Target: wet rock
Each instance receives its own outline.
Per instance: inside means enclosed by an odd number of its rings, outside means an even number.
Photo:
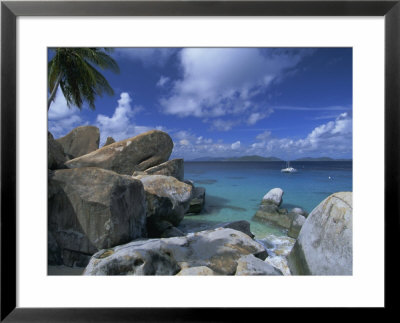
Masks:
[[[289,212],[285,209],[280,209],[276,204],[272,204],[268,201],[262,200],[261,204],[258,210],[254,216],[254,219],[257,220],[265,221],[274,225],[281,227],[285,229],[289,229],[292,223],[294,214]]]
[[[331,195],[319,204],[310,214],[302,227],[297,240],[288,258],[289,267],[293,275],[352,275],[353,254],[352,251],[352,192],[339,192]]]
[[[283,275],[287,276],[291,275],[290,269],[289,269],[287,261],[287,258],[283,256],[277,256],[273,257],[269,257],[265,259],[265,262],[269,264],[280,271]]]
[[[143,171],[151,167],[167,161],[172,151],[173,145],[172,140],[168,134],[157,130],[153,130],[134,137],[108,145],[83,156],[70,160],[65,164],[69,168],[97,167],[114,171],[120,174],[132,175],[134,171]]]
[[[192,186],[194,187],[193,196],[190,202],[189,208],[187,212],[189,214],[194,213],[192,214],[197,214],[201,213],[204,207],[205,203],[205,188],[201,187],[196,187]]]

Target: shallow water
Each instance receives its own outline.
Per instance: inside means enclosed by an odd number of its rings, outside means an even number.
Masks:
[[[257,210],[263,196],[272,188],[279,187],[284,191],[282,207],[290,210],[294,207],[300,207],[310,212],[324,199],[333,193],[341,191],[352,191],[352,162],[291,162],[291,166],[297,169],[298,173],[281,173],[281,169],[286,167],[284,162],[185,162],[185,178],[193,181],[196,186],[206,187],[206,198],[205,211],[199,215],[186,216],[180,225],[186,229],[199,223],[208,224],[214,224],[222,222],[241,220],[246,220],[250,222],[251,230],[259,240],[269,234],[282,235],[286,232],[266,224],[251,220]]]

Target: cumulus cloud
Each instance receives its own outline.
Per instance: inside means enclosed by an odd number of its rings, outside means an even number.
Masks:
[[[74,128],[78,126],[84,125],[88,124],[80,117],[80,111],[78,108],[74,107],[69,108],[60,88],[57,92],[55,100],[50,106],[48,113],[48,128],[55,138],[62,137]]]
[[[100,145],[103,145],[107,137],[111,136],[117,141],[123,140],[147,131],[154,129],[162,130],[162,127],[153,127],[138,125],[135,124],[132,119],[136,114],[144,109],[140,106],[136,106],[132,109],[131,105],[132,99],[128,93],[122,92],[118,101],[118,105],[115,109],[113,114],[111,117],[101,114],[97,115],[96,124],[100,130],[101,137],[100,138]]]
[[[231,146],[231,149],[236,150],[240,148],[241,142],[239,141],[234,142]]]
[[[273,49],[260,50],[256,48],[186,48],[181,50],[179,57],[183,73],[182,78],[174,81],[171,95],[162,98],[160,102],[164,112],[182,117],[189,116],[204,118],[212,118],[229,115],[241,116],[246,115],[248,124],[253,124],[269,115],[262,107],[258,107],[254,100],[255,96],[264,92],[272,82],[283,75],[286,70],[295,67],[306,53],[299,51],[278,52]]]
[[[233,151],[234,149],[235,154],[240,147],[240,142],[235,142],[232,149],[232,144],[225,143],[221,140],[216,141],[210,138],[206,138],[202,136],[198,136],[189,131],[183,130],[174,132],[172,131],[169,132],[174,142],[174,146],[171,158],[185,158],[186,160],[190,160],[199,157],[209,156],[211,157],[232,156]]]
[[[352,152],[352,115],[348,112],[344,112],[337,116],[334,121],[330,121],[315,128],[304,138],[295,140],[290,138],[273,138],[269,131],[260,134],[256,137],[257,141],[251,145],[249,150],[253,153],[273,154],[283,156],[293,157],[294,156],[301,157],[309,154],[318,156],[325,155],[341,155],[346,156]]]

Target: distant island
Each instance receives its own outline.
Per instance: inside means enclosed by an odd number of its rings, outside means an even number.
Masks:
[[[335,159],[328,157],[319,157],[315,158],[311,157],[305,157],[303,158],[296,159],[293,161],[303,161],[301,162],[308,161],[352,161],[352,159]]]
[[[251,156],[231,157],[205,157],[197,158],[189,161],[235,161],[239,162],[258,161],[266,162],[275,161],[283,161],[282,159],[275,157],[264,157],[256,155],[251,155]]]
[[[256,155],[249,155],[251,156],[229,157],[202,157],[194,159],[187,161],[198,162],[282,162],[286,160],[275,157],[264,157]],[[297,159],[291,161],[298,162],[319,161],[317,162],[328,161],[351,161],[351,159],[335,159],[328,157],[306,157]]]

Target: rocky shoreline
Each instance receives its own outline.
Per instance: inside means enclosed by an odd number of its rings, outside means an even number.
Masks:
[[[115,275],[346,275],[352,275],[352,192],[335,193],[320,203],[309,215],[303,209],[295,208],[289,211],[281,208],[283,189],[273,188],[263,198],[253,219],[281,227],[288,235],[283,237],[269,236],[261,240],[256,240],[250,230],[250,224],[246,221],[227,222],[210,227],[200,227],[187,233],[178,226],[185,216],[201,213],[204,207],[206,196],[205,189],[194,185],[190,180],[185,179],[183,159],[169,159],[174,144],[167,133],[155,130],[118,142],[110,137],[104,146],[99,148],[100,133],[96,127],[84,126],[75,129],[62,138],[56,139],[48,132],[48,256],[49,274],[54,274]]]

